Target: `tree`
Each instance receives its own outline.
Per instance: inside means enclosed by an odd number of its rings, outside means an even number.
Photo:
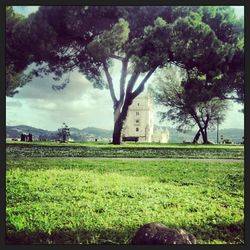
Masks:
[[[6,6],[6,39],[7,43],[6,44],[6,59],[5,63],[6,67],[5,73],[6,71],[6,95],[11,97],[18,93],[17,88],[23,86],[32,79],[32,74],[27,74],[23,73],[23,72],[30,62],[28,61],[29,53],[24,52],[18,45],[18,40],[15,36],[17,33],[16,28],[25,20],[24,16],[14,13],[12,6]]]
[[[25,22],[16,29],[16,37],[25,41],[24,48],[29,48],[28,54],[32,55],[31,60],[41,66],[32,72],[37,76],[50,73],[55,73],[55,79],[60,79],[62,75],[77,68],[89,80],[93,83],[94,87],[103,88],[108,88],[113,102],[114,120],[113,143],[120,144],[122,126],[132,101],[143,91],[148,80],[158,68],[164,67],[170,63],[178,65],[190,71],[196,70],[204,75],[214,85],[218,86],[216,95],[225,96],[226,91],[232,91],[232,86],[226,82],[216,83],[215,79],[220,80],[220,75],[231,74],[229,68],[223,68],[223,65],[239,61],[239,57],[233,62],[236,53],[235,44],[239,43],[238,39],[241,29],[236,30],[239,25],[234,18],[232,10],[228,7],[221,8],[217,7],[211,9],[207,7],[191,6],[186,7],[154,6],[123,7],[117,6],[44,6],[39,8],[38,12],[29,16]],[[114,60],[118,60],[122,65],[121,75],[119,85],[119,96],[116,95],[114,84],[110,71]],[[225,24],[229,24],[232,30],[224,28]],[[228,34],[220,37],[221,31]],[[235,79],[239,70],[235,70]],[[240,86],[235,80],[236,87]]]
[[[173,51],[175,51],[175,59],[180,67],[185,68],[188,72],[196,70],[204,76],[204,81],[200,81],[200,85],[196,80],[196,87],[210,89],[213,85],[213,93],[209,94],[222,99],[232,99],[240,102],[244,102],[244,26],[243,19],[237,19],[233,9],[229,7],[208,7],[206,6],[201,8],[203,13],[196,12],[177,20],[174,31],[174,36]],[[232,95],[235,91],[237,95]]]
[[[225,120],[226,110],[228,106],[226,101],[210,96],[210,93],[204,90],[195,94],[193,90],[197,91],[197,89],[186,89],[188,77],[185,70],[182,69],[175,66],[170,66],[158,75],[155,86],[151,86],[150,90],[153,95],[156,102],[168,109],[165,111],[160,112],[161,120],[169,119],[179,126],[176,128],[180,131],[185,131],[197,125],[198,130],[192,142],[196,143],[202,134],[203,143],[205,144],[209,143],[207,132],[208,128],[213,129],[217,123],[219,117],[219,122],[221,123]]]
[[[58,135],[60,139],[60,142],[65,142],[67,141],[69,136],[70,136],[70,130],[66,124],[64,123],[63,122],[63,127],[60,129],[58,129]]]

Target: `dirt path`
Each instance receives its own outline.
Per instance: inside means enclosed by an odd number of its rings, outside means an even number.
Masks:
[[[61,159],[80,160],[122,160],[141,161],[155,161],[153,160],[162,161],[176,160],[181,161],[192,161],[211,162],[244,162],[244,159],[215,159],[211,158],[209,159],[199,158],[201,159],[194,158],[196,159],[188,158],[138,158],[114,157],[17,157],[16,159],[24,158],[27,159],[33,158],[36,159]],[[12,158],[10,159],[14,159],[16,158]]]

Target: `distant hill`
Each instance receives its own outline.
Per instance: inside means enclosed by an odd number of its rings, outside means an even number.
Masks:
[[[185,141],[192,141],[197,131],[189,131],[185,133],[178,132],[175,128],[168,128],[170,137],[169,140],[170,143],[177,143]],[[229,139],[235,143],[238,143],[242,142],[242,138],[244,135],[244,130],[242,129],[237,129],[234,128],[230,129],[223,129],[219,130],[219,141],[221,138],[221,136],[222,134],[224,139]],[[214,131],[208,131],[208,139],[216,143],[217,141],[217,132],[216,130]],[[200,143],[202,139],[201,136],[199,141]]]
[[[58,139],[57,132],[59,131],[51,131],[35,128],[30,126],[22,125],[19,125],[15,126],[6,126],[6,138],[20,138],[21,133],[27,133],[25,134],[31,133],[33,137],[33,140],[37,140],[42,137],[43,138],[49,140],[53,140]],[[96,138],[97,139],[105,139],[103,138],[110,139],[112,136],[112,132],[111,130],[101,129],[93,127],[89,127],[82,129],[71,127],[70,130],[70,138],[79,141],[92,140]]]
[[[40,129],[25,125],[19,125],[15,126],[6,126],[6,138],[20,138],[20,136],[23,132],[24,133],[26,134],[31,133],[33,137],[33,140],[38,140],[39,138],[39,136],[45,138],[50,139],[48,140],[53,140],[58,138],[57,133],[57,131],[51,131]]]
[[[110,130],[102,129],[94,127],[89,127],[82,129],[74,128],[70,128],[70,137],[75,140],[78,141],[84,141],[96,139],[101,140],[105,140],[103,139],[109,140],[112,136],[112,131]]]
[[[113,131],[111,130],[102,129],[93,127],[88,127],[81,130],[81,131],[87,134],[93,134],[99,137],[112,137],[112,135]]]
[[[6,138],[20,138],[21,133],[31,133],[34,140],[38,140],[39,136],[45,138],[49,140],[53,140],[57,139],[57,131],[50,131],[36,128],[24,125],[19,125],[17,126],[6,126]],[[89,127],[81,129],[70,127],[70,137],[77,141],[85,141],[97,139],[100,140],[109,140],[112,136],[112,130],[101,129],[94,127]],[[170,137],[169,142],[172,143],[180,143],[184,140],[188,141],[192,141],[196,131],[190,131],[186,133],[182,133],[178,132],[175,128],[167,127],[163,127],[169,130]],[[242,138],[244,135],[244,129],[237,129],[231,128],[233,129],[223,129],[219,131],[219,140],[222,134],[224,139],[229,139],[236,143],[242,142]],[[217,142],[217,131],[208,131],[208,137],[210,141]]]

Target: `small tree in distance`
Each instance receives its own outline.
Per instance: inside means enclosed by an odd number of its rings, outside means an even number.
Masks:
[[[194,78],[187,77],[184,70],[175,66],[164,69],[158,76],[156,82],[156,86],[152,86],[151,91],[157,104],[159,104],[167,109],[160,113],[162,121],[166,119],[170,120],[177,125],[177,130],[184,132],[197,126],[198,130],[192,142],[197,143],[201,134],[204,145],[209,143],[207,132],[208,128],[214,129],[217,122],[218,117],[220,117],[219,122],[221,123],[224,121],[228,105],[227,101],[212,96],[207,88],[203,88],[196,92],[197,88],[187,88],[187,84],[190,80],[194,84],[198,77]]]
[[[66,124],[64,123],[63,122],[63,127],[59,129],[58,130],[58,135],[60,139],[60,142],[66,143],[64,142],[68,141],[69,135],[70,137],[70,133],[69,129],[70,130]]]

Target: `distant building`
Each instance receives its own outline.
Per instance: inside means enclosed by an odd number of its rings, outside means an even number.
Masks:
[[[18,138],[7,137],[6,140],[7,141],[20,141],[22,139]]]
[[[31,141],[33,141],[32,138],[32,134],[31,133],[27,134],[22,133],[20,136],[21,141],[33,142]]]
[[[96,137],[94,134],[89,134],[85,136],[85,141],[95,141]]]
[[[138,137],[138,142],[152,142],[167,143],[169,139],[169,131],[161,129],[154,129],[154,122],[153,115],[154,117],[153,109],[153,105],[152,100],[150,96],[146,94],[136,97],[129,108],[127,116],[123,126],[122,133],[122,137]]]

